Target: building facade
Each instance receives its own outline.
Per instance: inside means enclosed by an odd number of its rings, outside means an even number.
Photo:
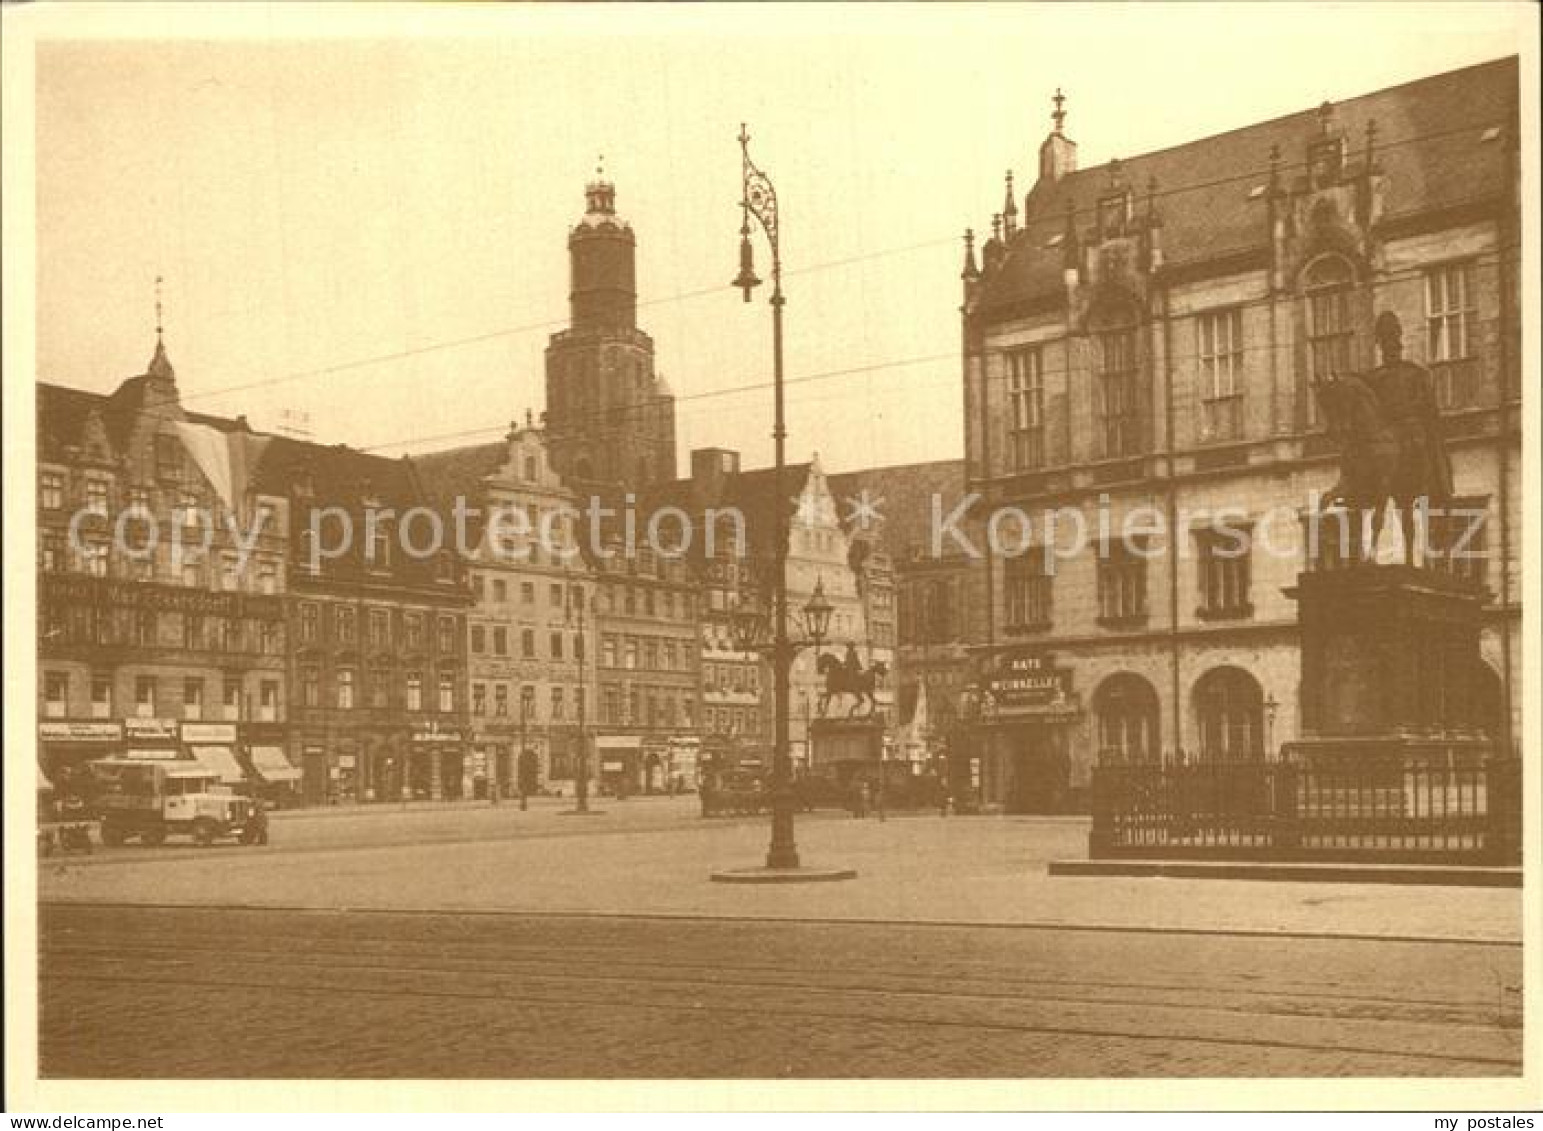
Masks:
[[[84,778],[86,762],[106,756],[198,758],[232,785],[266,781],[285,790],[296,775],[283,756],[287,724],[285,583],[286,501],[263,490],[252,474],[265,442],[240,421],[187,412],[181,405],[175,374],[159,336],[149,367],[105,396],[48,384],[38,384],[39,765],[59,788]]]
[[[442,519],[452,523],[458,506],[468,512],[465,557],[474,604],[468,615],[469,716],[473,761],[486,775],[478,795],[512,796],[519,791],[519,758],[528,751],[534,764],[536,790],[572,792],[584,722],[594,720],[595,582],[587,557],[580,551],[580,501],[553,469],[542,431],[528,421],[524,427],[513,425],[503,441],[418,456],[413,462]]]
[[[466,620],[471,598],[459,556],[413,521],[429,512],[429,500],[411,463],[274,435],[268,439],[257,474],[264,492],[286,499],[290,520],[287,599],[291,760],[303,770],[303,794],[308,805],[461,798],[473,797],[478,774],[467,719]]]
[[[1336,567],[1352,549],[1322,502],[1339,468],[1311,389],[1315,379],[1376,366],[1371,324],[1385,310],[1402,320],[1405,355],[1432,370],[1462,515],[1432,523],[1430,566],[1461,571],[1489,589],[1481,685],[1492,741],[1512,749],[1519,727],[1520,611],[1517,65],[1514,58],[1453,72],[1096,168],[1079,169],[1060,101],[1021,212],[1011,186],[978,262],[967,236],[963,315],[967,489],[980,495],[969,539],[986,560],[988,628],[973,657],[970,758],[979,761],[981,800],[1012,811],[1045,811],[1078,806],[1097,760],[1267,758],[1300,733],[1298,629],[1288,590],[1302,570]],[[1443,555],[1471,515],[1482,516],[1463,559]],[[1070,529],[1095,533],[1069,552]],[[1396,530],[1381,553],[1398,555]]]

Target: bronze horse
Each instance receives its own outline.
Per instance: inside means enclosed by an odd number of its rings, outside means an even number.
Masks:
[[[1364,560],[1374,559],[1389,497],[1399,508],[1406,564],[1414,564],[1416,507],[1444,507],[1453,495],[1451,466],[1441,433],[1440,414],[1428,370],[1402,357],[1402,326],[1394,313],[1384,310],[1376,320],[1375,331],[1382,364],[1368,374],[1330,375],[1312,386],[1342,453],[1340,480],[1330,492],[1329,503],[1343,505],[1362,527],[1371,518],[1371,537],[1359,555]]]
[[[868,704],[867,714],[871,715],[876,708],[875,690],[879,679],[888,674],[887,665],[882,661],[876,661],[868,669],[850,672],[844,662],[832,653],[821,653],[816,662],[817,671],[825,680],[825,688],[818,698],[818,713],[824,715],[831,699],[836,696],[845,694],[854,696],[854,702],[848,713],[848,717],[854,716],[865,700]]]
[[[1371,540],[1359,548],[1362,560],[1372,559],[1385,519],[1388,499],[1392,498],[1400,511],[1400,522],[1404,537],[1406,560],[1412,561],[1415,485],[1396,482],[1399,446],[1398,438],[1382,409],[1376,393],[1362,375],[1350,374],[1313,383],[1313,390],[1326,417],[1329,432],[1339,444],[1343,453],[1340,478],[1328,495],[1329,505],[1342,505],[1355,521],[1357,531],[1364,529],[1369,515],[1371,524]]]

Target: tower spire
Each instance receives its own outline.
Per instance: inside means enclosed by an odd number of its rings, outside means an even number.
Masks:
[[[1005,201],[1002,213],[1004,224],[1005,235],[1010,238],[1016,232],[1018,210],[1014,198],[1012,169],[1008,169],[1005,176]]]
[[[155,279],[156,344],[152,358],[147,369],[147,374],[152,377],[174,381],[176,376],[165,350],[163,336],[162,277],[158,274]]]
[[[1066,100],[1061,88],[1057,87],[1056,91],[1052,99],[1055,107],[1052,116],[1054,123],[1054,133],[1062,134],[1066,112],[1063,107]]]
[[[155,278],[155,288],[156,332],[158,346],[163,339],[162,300],[162,291],[163,277],[158,274]]]

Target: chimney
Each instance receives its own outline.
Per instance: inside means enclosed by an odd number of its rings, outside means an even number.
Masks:
[[[694,494],[705,505],[721,500],[725,493],[728,480],[738,473],[740,465],[739,452],[722,448],[695,449],[691,453],[691,476]]]

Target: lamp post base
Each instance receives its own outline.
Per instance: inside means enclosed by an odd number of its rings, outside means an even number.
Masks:
[[[710,875],[711,882],[742,884],[763,884],[829,882],[856,879],[857,873],[854,869],[810,867],[778,868],[758,866],[713,871]]]

